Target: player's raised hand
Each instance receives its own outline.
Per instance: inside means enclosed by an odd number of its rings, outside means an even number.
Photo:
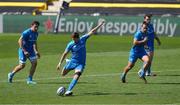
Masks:
[[[87,35],[91,35],[101,27],[105,22],[104,20],[100,20],[102,21],[98,22],[99,24],[87,33],[89,34]]]

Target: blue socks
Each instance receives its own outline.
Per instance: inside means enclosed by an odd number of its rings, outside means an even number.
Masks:
[[[15,73],[11,72],[10,75],[12,79]]]
[[[27,81],[32,81],[32,76],[28,76]]]
[[[73,79],[70,84],[68,88],[68,91],[71,91],[77,83],[78,80],[77,79]]]

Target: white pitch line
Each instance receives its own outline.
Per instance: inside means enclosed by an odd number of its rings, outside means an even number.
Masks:
[[[93,77],[98,77],[111,76],[116,76],[122,74],[120,73],[112,73],[108,74],[98,74],[86,75],[82,75],[81,79],[82,78]],[[58,77],[44,78],[36,78],[34,79],[38,81],[47,80],[54,80],[64,78],[72,78],[72,76],[67,76],[65,77]],[[168,72],[179,71],[179,69],[173,69],[175,70],[167,71],[154,71],[157,72]],[[24,83],[25,79],[18,79],[14,81],[22,82],[23,81]],[[0,81],[0,83],[3,83],[8,81],[6,80],[2,80],[4,81]],[[133,74],[138,72],[130,72],[127,74]]]

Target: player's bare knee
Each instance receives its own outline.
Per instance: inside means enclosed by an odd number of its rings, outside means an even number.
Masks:
[[[74,74],[74,78],[77,79],[81,76],[82,73],[81,72],[77,72]]]
[[[74,73],[79,76],[81,76],[81,74],[83,73],[79,72]]]
[[[19,68],[22,69],[25,67],[25,64],[19,64]]]
[[[150,58],[148,57],[146,58],[145,58],[144,62],[149,63],[150,62]]]

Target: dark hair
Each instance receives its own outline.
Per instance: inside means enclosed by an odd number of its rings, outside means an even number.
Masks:
[[[79,33],[75,32],[73,33],[72,33],[71,37],[74,38],[79,38]]]
[[[147,17],[151,18],[152,16],[152,14],[147,14],[143,17],[146,18]]]
[[[35,24],[39,26],[41,24],[37,21],[33,21],[31,25],[34,25]]]
[[[141,26],[144,25],[148,26],[146,25],[148,25],[144,20]]]

